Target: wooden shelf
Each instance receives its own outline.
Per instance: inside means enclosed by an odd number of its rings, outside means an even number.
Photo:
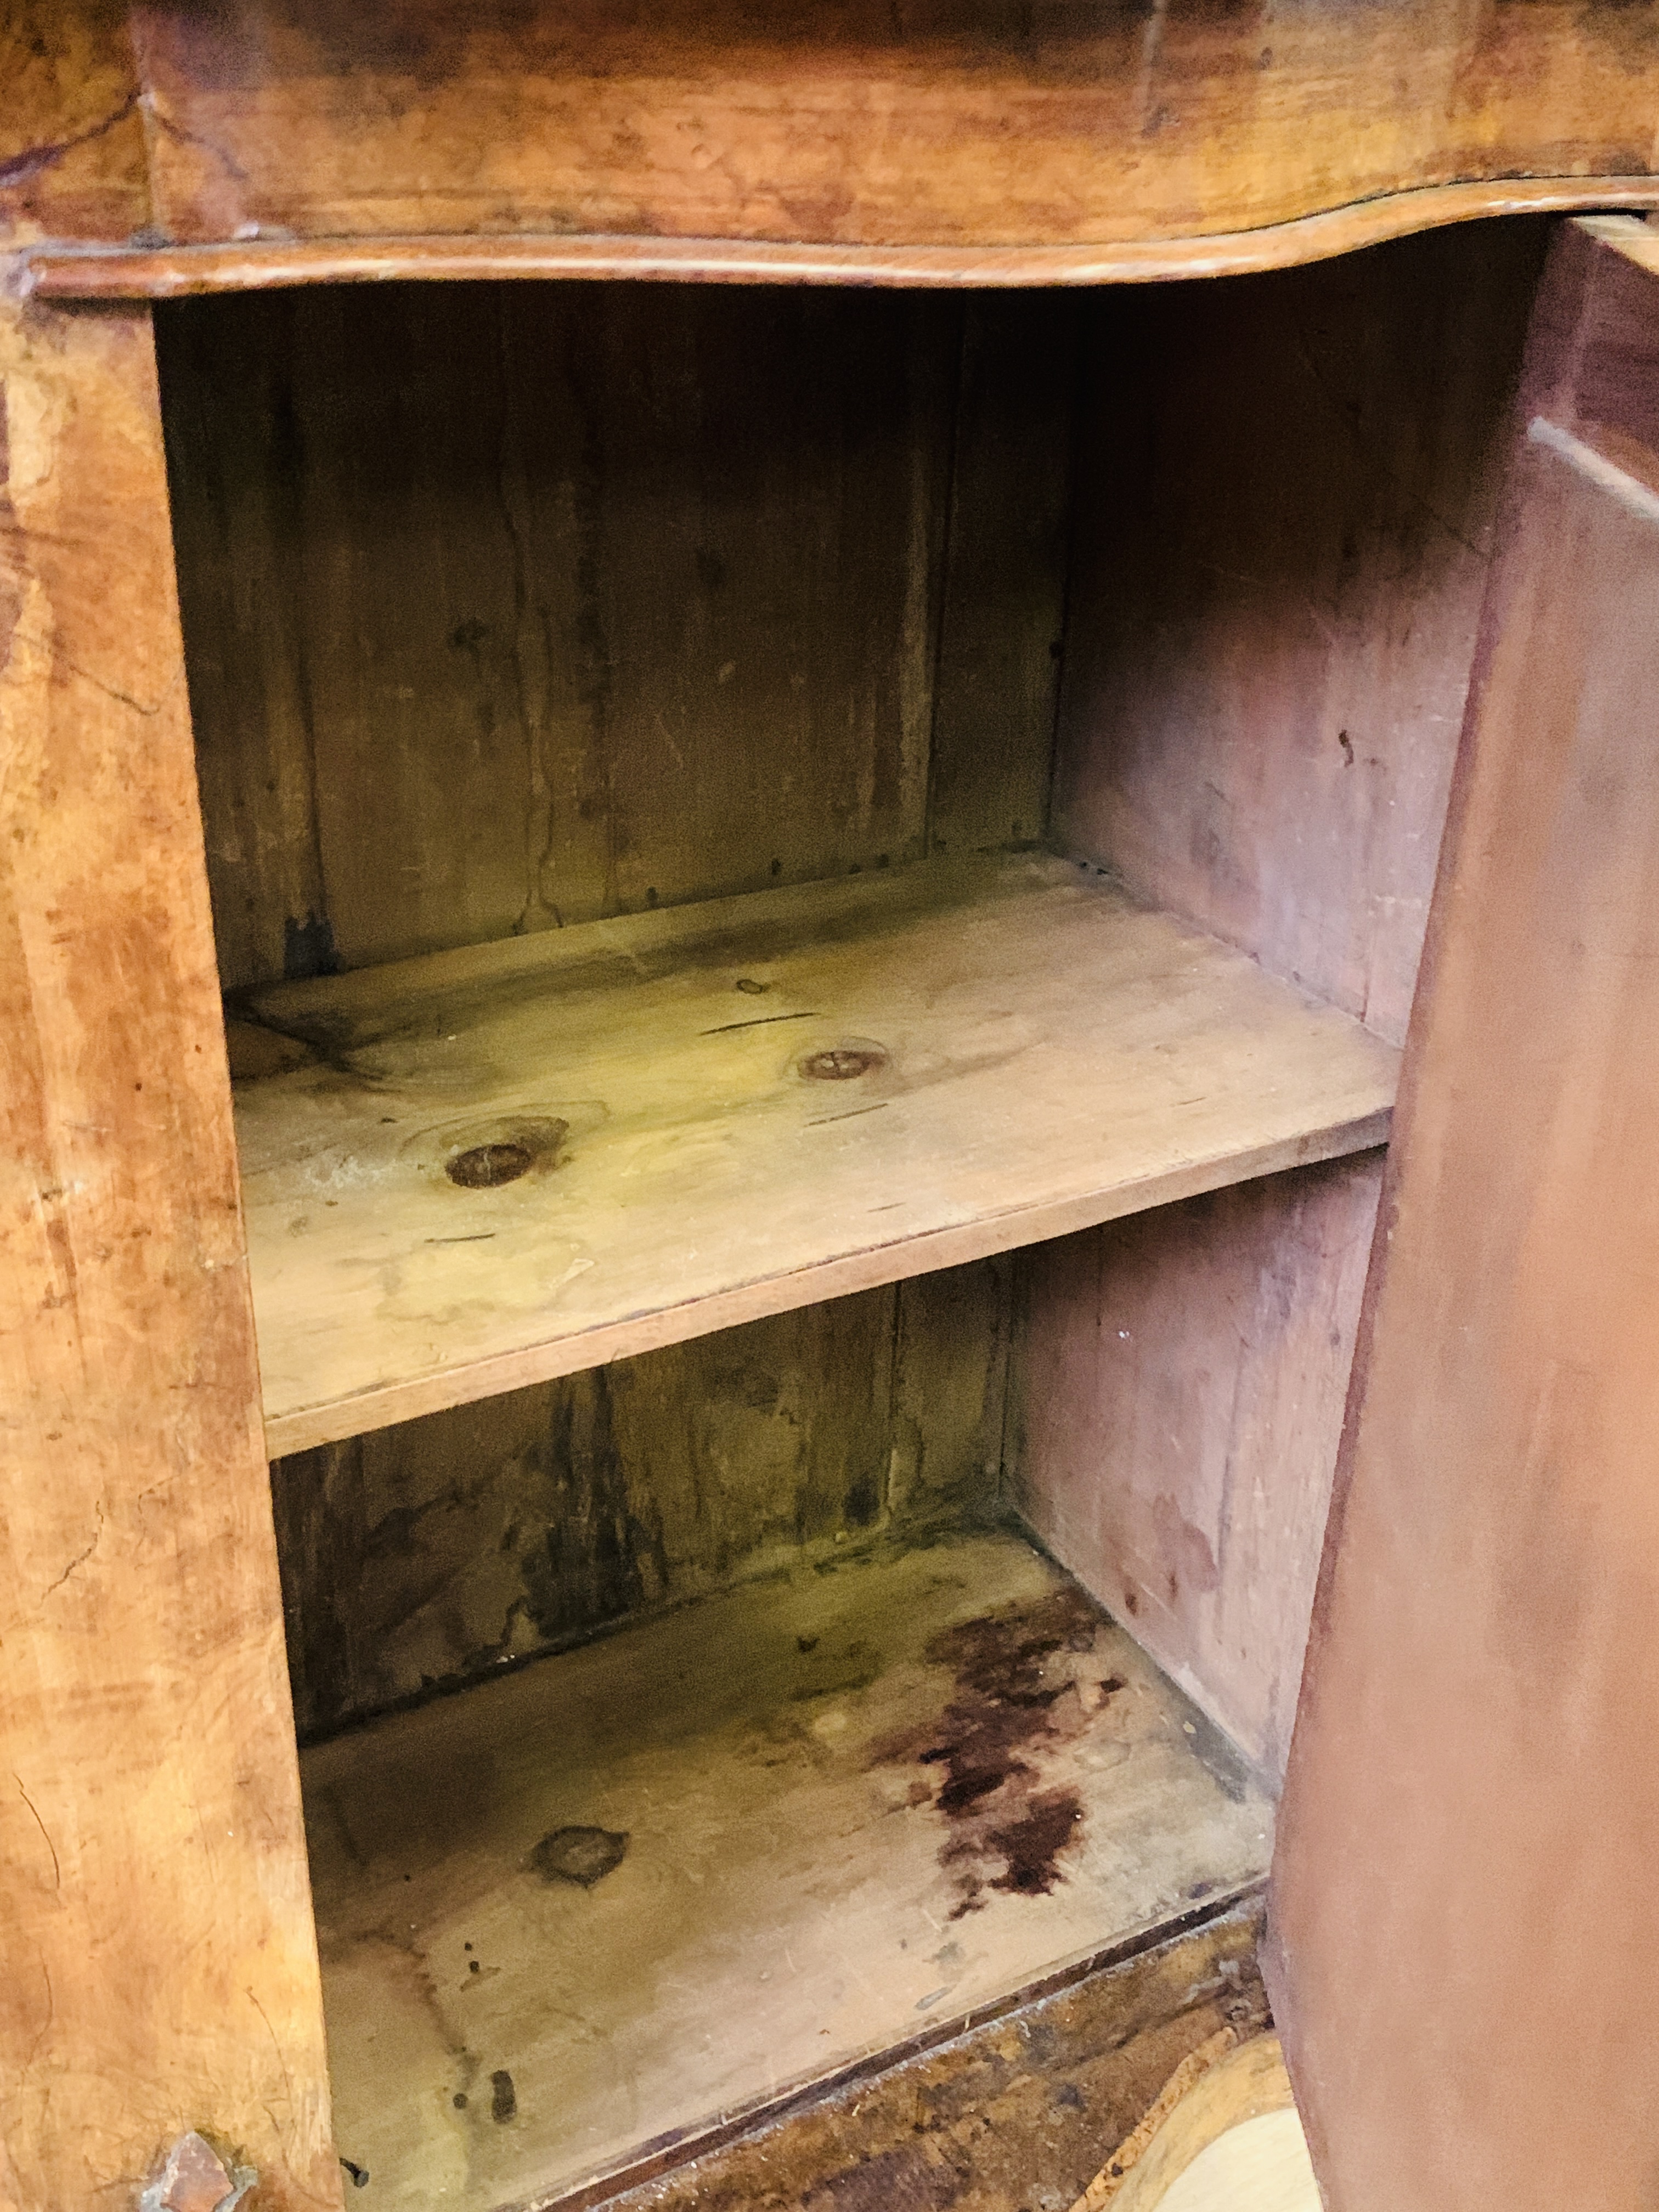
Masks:
[[[684,2159],[715,2128],[877,2055],[943,2034],[1051,1975],[1239,1892],[1267,1869],[1271,1811],[1202,1719],[1072,1583],[1012,1535],[979,1535],[749,1586],[312,1750],[302,1759],[339,2148],[372,2177],[368,2203],[462,2209],[550,2202],[598,2177],[635,2170],[669,2142]]]
[[[237,1085],[237,1121],[270,1450],[275,1456],[755,1317],[993,1253],[1292,1164],[1373,1146],[1385,1138],[1399,1056],[1357,1023],[1266,975],[1248,958],[1056,859],[920,866],[584,926],[259,993],[233,1031],[233,1058],[275,1070]],[[458,1185],[468,1156],[478,1170],[523,1169],[496,1188]]]

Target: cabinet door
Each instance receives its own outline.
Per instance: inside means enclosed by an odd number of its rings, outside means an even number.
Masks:
[[[1659,2039],[1651,2018],[1659,1860],[1659,234],[1626,219],[1570,223],[1555,240],[1531,331],[1517,434],[1385,1189],[1276,1861],[1271,1978],[1328,2212],[1632,2212],[1659,2204]]]

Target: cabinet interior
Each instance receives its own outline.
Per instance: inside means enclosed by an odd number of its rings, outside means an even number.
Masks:
[[[530,283],[322,287],[168,303],[156,315],[182,612],[229,1050],[341,2147],[391,2203],[590,2202],[750,2117],[1235,1898],[1261,1877],[1293,1711],[1395,1087],[1446,805],[1540,227],[1477,224],[1284,274],[1104,291],[968,293]]]

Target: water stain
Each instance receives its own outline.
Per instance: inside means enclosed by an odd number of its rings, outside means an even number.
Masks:
[[[590,1889],[623,1862],[631,1839],[627,1832],[611,1832],[597,1826],[573,1826],[557,1829],[543,1837],[530,1853],[530,1863],[546,1882],[565,1881]]]
[[[1076,1826],[1084,1818],[1080,1798],[1073,1789],[1057,1789],[1033,1796],[1018,1819],[988,1831],[987,1841],[1005,1859],[1005,1871],[991,1882],[992,1888],[1017,1895],[1049,1894],[1060,1877],[1056,1857],[1074,1838]]]
[[[283,976],[286,981],[310,980],[339,974],[341,964],[331,921],[327,916],[308,912],[303,919],[290,915],[284,918]]]
[[[915,1764],[939,1773],[930,1802],[950,1826],[939,1855],[957,1892],[953,1919],[983,1907],[986,1889],[1021,1896],[1046,1895],[1064,1878],[1058,1856],[1080,1838],[1085,1813],[1075,1789],[1044,1785],[1043,1754],[1081,1732],[1109,1698],[1126,1686],[1121,1676],[1093,1677],[1060,1655],[1090,1656],[1104,1621],[1080,1592],[1066,1588],[1027,1606],[1009,1606],[941,1632],[926,1647],[929,1661],[954,1669],[956,1691],[934,1724],[886,1739],[872,1748],[871,1765]]]

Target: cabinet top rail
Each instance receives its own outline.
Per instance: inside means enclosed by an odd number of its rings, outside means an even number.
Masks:
[[[361,277],[610,275],[748,281],[979,284],[1097,283],[1280,266],[1479,214],[1659,204],[1650,89],[1659,54],[1659,0],[1613,9],[1577,0],[1471,13],[1457,0],[1322,0],[1296,11],[1145,8],[1130,0],[805,0],[782,24],[746,0],[679,0],[647,15],[577,0],[409,0],[395,12],[325,10],[311,0],[232,0],[209,17],[175,2],[125,13],[89,0],[27,0],[0,32],[0,250],[27,255],[25,286],[58,296],[137,296]]]
[[[646,238],[621,235],[450,236],[251,242],[171,247],[49,247],[24,256],[21,286],[26,295],[63,300],[166,299],[337,283],[492,280],[604,280],[984,289],[1159,282],[1293,267],[1430,228],[1493,216],[1659,206],[1659,178],[1621,177],[1449,185],[1407,191],[1258,229],[1166,240],[1024,246],[884,246],[718,238]]]

